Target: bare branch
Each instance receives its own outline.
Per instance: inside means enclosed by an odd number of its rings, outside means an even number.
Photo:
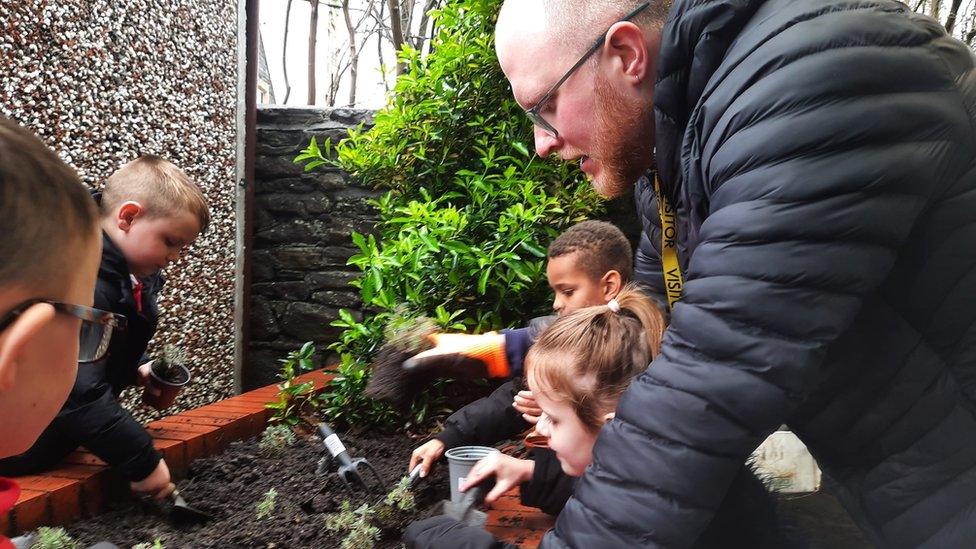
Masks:
[[[311,7],[309,34],[308,43],[308,90],[307,103],[310,105],[315,105],[316,97],[316,52],[319,0],[309,0]]]
[[[393,39],[393,44],[395,52],[399,53],[404,44],[404,37],[402,27],[402,21],[400,11],[399,0],[387,0],[390,13],[390,26]],[[396,74],[399,76],[405,72],[405,68],[399,61],[398,56],[396,66]]]
[[[359,54],[356,42],[356,27],[353,25],[349,10],[349,0],[343,0],[342,5],[343,15],[347,31],[349,35],[350,69],[349,101],[349,105],[354,106],[356,99],[356,92],[358,77],[358,70]]]
[[[948,16],[945,25],[947,32],[951,35],[954,29],[958,13],[962,0],[952,0],[952,2]]]
[[[287,50],[289,30],[290,13],[292,6],[292,0],[288,0],[287,4],[283,42],[282,61],[282,66],[284,75],[285,87],[286,91],[283,104],[287,104],[291,92],[291,88],[288,76],[287,67]]]

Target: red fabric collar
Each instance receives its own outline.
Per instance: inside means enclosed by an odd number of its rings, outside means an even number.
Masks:
[[[20,492],[20,488],[13,480],[0,477],[0,513],[6,513],[13,508],[19,497]],[[0,549],[14,549],[13,544],[0,533]]]

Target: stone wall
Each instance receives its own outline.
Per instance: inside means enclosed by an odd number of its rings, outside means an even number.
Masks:
[[[346,266],[347,259],[356,252],[349,235],[353,231],[368,233],[379,218],[365,202],[381,193],[351,183],[349,176],[340,170],[323,166],[307,173],[292,160],[313,136],[337,141],[346,135],[347,129],[362,122],[371,123],[371,111],[340,109],[311,109],[280,107],[259,107],[258,118],[252,271],[249,360],[242,373],[245,389],[273,383],[280,364],[276,361],[308,341],[316,342],[319,363],[332,359],[326,349],[341,330],[330,325],[342,307],[359,312],[358,291],[347,284],[359,274],[355,267]]]
[[[154,346],[164,341],[184,346],[196,378],[168,413],[197,406],[228,395],[233,391],[235,222],[237,139],[238,32],[237,3],[222,0],[19,0],[0,2],[0,112],[34,131],[82,176],[87,185],[96,187],[122,164],[142,154],[157,154],[171,159],[199,183],[210,202],[213,218],[209,231],[194,244],[182,260],[165,270],[168,282],[161,297],[162,319]],[[138,417],[155,416],[134,404]]]

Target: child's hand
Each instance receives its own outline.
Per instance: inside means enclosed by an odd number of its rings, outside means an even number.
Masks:
[[[130,488],[136,493],[150,496],[158,500],[164,499],[168,496],[175,490],[175,486],[171,481],[170,473],[167,465],[163,459],[160,460],[153,472],[145,478],[139,481],[130,483]]]
[[[151,370],[153,365],[154,361],[151,360],[143,364],[138,367],[137,379],[137,383],[141,386],[145,386],[149,383]]]
[[[444,454],[445,448],[444,443],[437,439],[433,439],[415,449],[412,453],[408,471],[412,471],[419,461],[423,463],[420,475],[421,478],[426,477],[434,463]]]
[[[531,391],[527,390],[523,390],[518,392],[514,399],[513,405],[515,409],[522,413],[522,417],[529,423],[534,425],[538,422],[542,412],[533,396]]]
[[[496,451],[477,462],[468,474],[464,483],[459,489],[463,492],[479,484],[485,479],[491,476],[495,476],[495,484],[491,491],[485,496],[485,502],[491,504],[510,489],[532,479],[535,462],[531,460],[524,460],[515,458]]]

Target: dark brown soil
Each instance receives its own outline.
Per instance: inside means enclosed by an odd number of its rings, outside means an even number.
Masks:
[[[152,370],[153,374],[162,380],[174,385],[181,385],[187,382],[187,371],[181,366],[167,363],[164,359],[158,359],[153,363]]]
[[[221,455],[195,462],[186,479],[178,484],[182,495],[190,505],[212,514],[215,518],[205,525],[176,525],[169,519],[167,506],[143,502],[130,502],[92,519],[67,525],[68,532],[81,542],[89,544],[104,540],[125,547],[160,539],[166,548],[337,548],[345,534],[330,532],[324,527],[328,514],[338,511],[342,502],[348,498],[354,509],[363,503],[376,504],[383,500],[384,494],[350,493],[335,474],[315,475],[316,465],[324,450],[319,438],[313,437],[298,442],[279,458],[264,456],[255,440],[234,444]],[[406,474],[410,453],[418,442],[401,435],[340,435],[351,457],[366,457],[390,489]],[[409,515],[403,515],[385,528],[376,548],[399,548],[402,529],[412,521],[436,513],[440,501],[449,497],[446,465],[441,465],[414,486],[418,510]],[[271,518],[256,519],[256,507],[271,487],[277,491],[276,505]]]

